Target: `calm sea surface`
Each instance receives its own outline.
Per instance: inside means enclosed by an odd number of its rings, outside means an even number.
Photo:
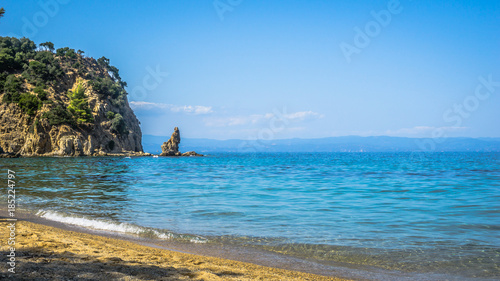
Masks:
[[[20,207],[44,218],[91,228],[129,233],[160,240],[183,239],[192,243],[228,243],[246,245],[310,260],[366,265],[405,272],[442,273],[465,278],[500,279],[500,153],[311,153],[297,154],[275,153],[271,154],[218,154],[206,157],[161,158],[143,157],[136,158],[108,157],[0,159],[5,179],[7,169],[15,170],[18,179],[17,195]],[[6,201],[6,191],[0,199]]]

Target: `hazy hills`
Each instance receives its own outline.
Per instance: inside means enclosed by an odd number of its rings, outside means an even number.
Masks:
[[[410,138],[379,136],[372,137],[347,136],[343,137],[335,137],[312,139],[291,139],[269,140],[239,140],[235,139],[229,140],[197,139],[183,138],[180,145],[182,151],[189,151],[194,150],[201,153],[226,152],[337,152],[403,152],[420,151],[439,152],[466,151],[489,152],[500,152],[500,138],[443,138],[439,139],[421,138]],[[169,139],[169,137],[161,136],[143,135],[143,147],[145,152],[156,153],[161,150],[160,147],[163,142]]]

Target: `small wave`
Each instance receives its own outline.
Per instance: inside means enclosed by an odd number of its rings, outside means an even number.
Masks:
[[[193,237],[195,238],[191,238],[189,241],[192,243],[205,243],[208,241],[204,238],[200,237]]]
[[[148,230],[152,234],[156,234],[160,235],[159,231],[144,228],[126,223],[121,223],[110,221],[103,220],[99,219],[95,219],[87,218],[83,216],[79,216],[64,214],[52,211],[39,210],[36,215],[46,219],[50,220],[83,227],[88,228],[99,230],[103,230],[124,233],[140,234],[143,233],[147,234]]]
[[[188,235],[181,235],[157,230],[152,228],[142,227],[127,223],[123,223],[101,219],[88,218],[84,216],[70,215],[52,211],[39,210],[36,214],[38,216],[49,220],[96,230],[101,230],[136,235],[140,237],[154,239],[164,239],[162,240],[178,239],[187,240],[193,243],[206,243],[207,239],[200,237]]]

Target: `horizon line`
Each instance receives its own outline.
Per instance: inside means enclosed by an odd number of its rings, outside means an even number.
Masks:
[[[236,140],[239,141],[268,141],[289,140],[314,140],[334,138],[356,137],[363,138],[384,137],[389,138],[412,139],[499,139],[500,141],[500,137],[468,137],[464,136],[452,137],[440,137],[436,138],[430,137],[408,137],[396,136],[378,135],[370,136],[348,135],[343,136],[332,136],[328,137],[308,138],[300,138],[296,137],[292,138],[276,138],[268,140],[262,139],[241,139],[235,138],[225,139],[203,138],[182,137],[185,139],[209,140],[226,141]],[[141,136],[164,137],[169,138],[169,136],[163,135],[158,135],[144,134]]]

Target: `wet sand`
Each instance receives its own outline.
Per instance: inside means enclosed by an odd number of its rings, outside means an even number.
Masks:
[[[11,277],[17,280],[52,280],[56,279],[99,280],[346,280],[341,278],[328,277],[282,269],[267,267],[243,262],[183,253],[150,247],[128,241],[71,231],[19,220],[16,224],[16,263],[15,274],[9,273],[5,262],[3,262],[1,277]],[[0,230],[2,260],[7,262],[8,248],[7,242],[9,235],[8,223],[3,219]]]

